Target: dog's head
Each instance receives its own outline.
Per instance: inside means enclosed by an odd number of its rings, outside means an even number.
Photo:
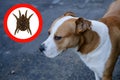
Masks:
[[[83,37],[80,37],[83,32],[89,29],[90,29],[91,22],[82,18],[75,17],[75,16],[72,12],[68,12],[66,13],[62,16],[56,19],[52,24],[49,30],[48,31],[49,36],[46,41],[43,42],[40,47],[40,51],[44,53],[47,57],[52,58],[56,57],[59,54],[69,48],[73,48],[78,46],[78,43],[83,41],[82,38]]]

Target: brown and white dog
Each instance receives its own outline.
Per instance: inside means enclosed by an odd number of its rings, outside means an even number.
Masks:
[[[40,51],[42,51],[47,57],[52,58],[56,57],[58,55],[64,51],[69,48],[79,55],[80,57],[87,66],[94,72],[96,80],[100,80],[101,77],[102,79],[103,80],[112,80],[112,73],[114,69],[115,64],[120,53],[120,0],[117,0],[113,2],[105,15],[99,20],[98,21],[94,20],[90,20],[82,18],[75,17],[75,16],[72,12],[68,12],[66,13],[62,16],[56,19],[51,26],[51,27],[48,31],[50,35],[46,41],[44,41],[40,47]]]

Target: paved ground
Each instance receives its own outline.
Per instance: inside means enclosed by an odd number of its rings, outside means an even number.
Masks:
[[[46,58],[45,56],[41,55],[39,51],[38,52],[38,48],[41,42],[43,42],[47,37],[47,30],[54,19],[58,17],[67,11],[71,11],[75,12],[77,16],[86,17],[84,18],[93,19],[98,19],[101,17],[102,17],[109,5],[113,0],[50,0],[24,0],[5,0],[7,1],[1,0],[0,3],[0,80],[94,80],[94,76],[93,72],[88,69],[79,58],[78,55],[68,51],[65,53],[64,53],[53,59]],[[3,30],[2,20],[5,13],[12,5],[16,4],[18,3],[29,3],[33,5],[41,11],[43,17],[44,23],[42,32],[37,39],[30,43],[23,44],[17,43],[13,41],[8,38]],[[113,76],[113,80],[120,80],[120,57],[116,65]]]

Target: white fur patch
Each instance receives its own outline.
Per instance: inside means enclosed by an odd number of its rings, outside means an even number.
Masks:
[[[92,26],[91,26],[93,31],[97,32],[100,37],[100,43],[98,47],[93,51],[87,54],[82,54],[78,52],[77,53],[83,61],[95,74],[96,80],[99,80],[103,75],[103,73],[106,61],[107,61],[110,55],[112,46],[111,45],[110,37],[109,36],[109,31],[106,25],[101,22],[90,20],[92,22]]]
[[[46,48],[45,49],[44,53],[47,57],[52,58],[56,57],[58,54],[62,52],[63,51],[58,51],[57,47],[54,40],[54,35],[58,28],[66,21],[74,17],[71,16],[66,16],[56,21],[54,25],[52,27],[51,33],[47,40],[44,42]]]

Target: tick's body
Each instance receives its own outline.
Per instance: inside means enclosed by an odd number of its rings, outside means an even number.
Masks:
[[[17,21],[17,22],[16,26],[17,24],[16,29],[14,33],[15,36],[17,31],[18,34],[19,30],[23,31],[27,30],[28,34],[30,31],[31,36],[32,34],[32,33],[30,29],[30,26],[29,21],[31,17],[33,14],[31,14],[27,19],[27,9],[24,16],[24,14],[21,15],[20,9],[19,12],[19,18],[14,14],[13,14],[15,17]]]

